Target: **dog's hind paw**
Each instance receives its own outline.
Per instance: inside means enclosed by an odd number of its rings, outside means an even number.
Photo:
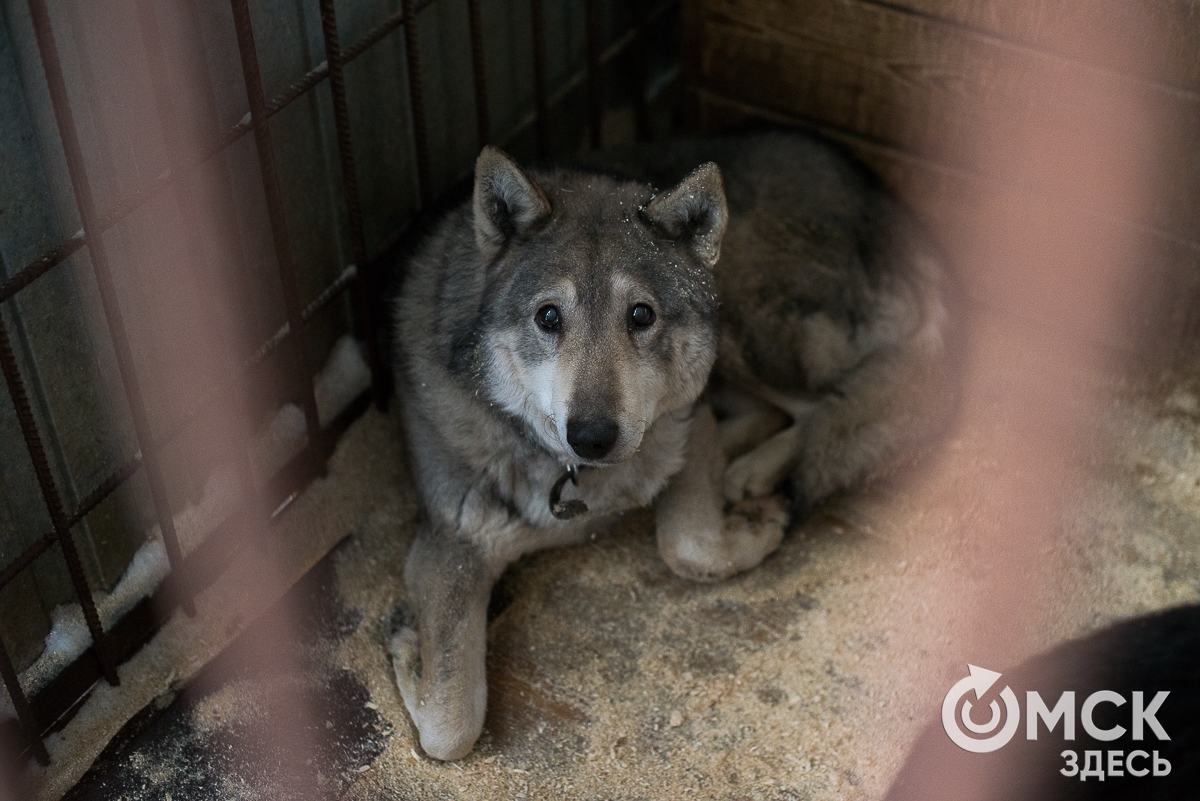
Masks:
[[[771,495],[782,482],[794,461],[798,445],[799,429],[795,424],[776,434],[749,452],[733,460],[726,468],[723,479],[723,494],[726,501],[734,505],[746,499],[760,499]]]
[[[726,517],[724,528],[730,551],[730,555],[738,571],[746,570],[757,565],[768,555],[779,547],[790,521],[790,516],[787,505],[779,495],[773,495],[766,497],[751,499],[733,505]]]
[[[669,549],[663,550],[660,542],[660,550],[669,567],[681,577],[700,582],[718,581],[756,566],[780,545],[790,518],[784,500],[779,495],[745,501],[737,504],[720,520],[720,531],[708,536],[691,536],[678,538]]]
[[[742,501],[731,506],[728,511],[727,522],[735,520],[743,520],[752,527],[773,532],[777,531],[781,533],[786,530],[791,517],[788,505],[782,497],[776,494]]]

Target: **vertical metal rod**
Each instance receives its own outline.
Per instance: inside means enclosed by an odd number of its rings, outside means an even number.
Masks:
[[[545,29],[543,0],[530,0],[533,54],[535,109],[535,127],[538,156],[543,158],[550,157],[551,151],[549,125],[549,105],[548,100]]]
[[[640,141],[648,141],[651,136],[647,96],[649,85],[649,27],[647,23],[647,10],[645,4],[638,2],[635,8],[635,40],[633,47],[635,77],[634,81],[636,94],[634,101],[635,136]]]
[[[86,578],[44,449],[4,323],[0,318],[0,364],[17,417],[54,530],[62,548],[74,589],[79,598],[85,619],[107,679],[114,685],[119,683],[115,668],[107,653],[107,647],[97,609],[87,584]]]
[[[159,119],[172,175],[175,179],[172,188],[181,226],[186,237],[190,271],[202,289],[201,301],[211,308],[216,308],[217,294],[210,276],[202,269],[203,249],[197,234],[198,211],[194,198],[200,189],[191,178],[185,159],[177,112],[172,97],[167,64],[152,0],[137,0],[137,11]],[[242,486],[254,486],[248,452],[238,444],[246,441],[246,426],[238,426],[232,447],[237,451],[236,459]],[[236,351],[229,337],[223,336],[219,321],[213,319],[207,333],[213,345],[221,348],[229,358],[235,358]],[[195,614],[194,602],[185,577],[177,575],[182,609],[191,617]],[[233,385],[236,407],[240,410],[247,408],[242,395],[240,382],[235,378]]]
[[[367,346],[368,363],[371,371],[373,395],[377,408],[386,409],[385,381],[376,330],[371,307],[375,284],[367,256],[345,86],[343,70],[344,61],[340,46],[334,0],[320,0],[320,9],[329,75],[344,195],[348,215],[352,253],[357,273],[355,296]]]
[[[603,105],[600,54],[602,49],[602,38],[600,6],[599,0],[586,0],[586,28],[585,32],[588,120],[589,141],[592,148],[596,149],[602,147],[602,119]]]
[[[295,269],[274,155],[257,54],[247,0],[231,0],[231,4],[260,169],[290,332],[289,343],[293,365],[294,392],[300,398],[305,416],[309,448],[318,447],[320,427],[310,368],[302,334],[301,310],[296,283]]]
[[[416,0],[403,0],[405,43],[410,100],[412,112],[416,151],[419,189],[422,208],[428,208],[432,200],[432,182],[428,136],[423,89],[417,25]]]
[[[2,641],[0,641],[0,673],[17,714],[18,720],[28,739],[33,753],[39,764],[46,766],[49,762],[49,755],[40,735],[40,730],[27,698],[20,684],[18,676],[7,650]]]
[[[169,562],[177,571],[182,560],[165,486],[156,454],[151,446],[152,440],[149,423],[103,240],[102,227],[99,222],[68,95],[51,23],[44,0],[28,0],[36,37],[85,239],[87,243],[105,317],[136,436],[142,452],[147,479]],[[116,672],[110,667],[106,667],[106,676],[111,683],[116,683]],[[97,652],[102,652],[101,642],[96,640]],[[64,554],[69,547],[64,543]]]
[[[66,454],[46,396],[45,383],[32,349],[24,312],[15,301],[11,306],[12,334],[13,344],[27,366],[28,371],[25,382],[28,388],[32,406],[38,413],[45,428],[39,432],[43,438],[53,471],[64,479],[64,508],[78,501],[78,489],[72,478]],[[9,272],[2,252],[0,252],[0,280],[8,279]],[[85,518],[83,522],[83,535],[85,540],[91,535]]]
[[[469,22],[472,51],[472,60],[479,145],[481,148],[490,142],[490,131],[484,41],[482,17],[482,0],[469,0]]]

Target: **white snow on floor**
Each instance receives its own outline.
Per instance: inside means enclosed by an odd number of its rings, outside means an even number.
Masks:
[[[351,401],[370,385],[370,371],[362,355],[360,344],[349,335],[341,337],[333,348],[324,366],[314,379],[314,389],[319,421],[323,427],[348,406]],[[294,403],[287,403],[280,408],[262,434],[251,447],[251,462],[256,481],[262,482],[274,474],[303,447],[306,430],[305,418],[302,409]]]
[[[170,570],[159,526],[155,524],[112,591],[93,593],[103,628],[108,629],[145,597],[151,595]],[[370,372],[362,354],[361,345],[348,334],[338,339],[321,371],[313,379],[320,424],[324,427],[370,385]],[[29,696],[37,693],[90,646],[92,639],[79,604],[58,605],[51,613],[52,627],[45,639],[45,647],[40,657],[20,674],[21,684]],[[217,466],[208,477],[201,500],[177,512],[173,520],[183,554],[189,553],[235,511],[244,492],[238,484],[235,465],[225,464]],[[291,403],[282,406],[249,447],[255,481],[261,484],[304,447],[306,430],[303,411]],[[5,689],[0,692],[0,719],[15,717],[15,711]]]

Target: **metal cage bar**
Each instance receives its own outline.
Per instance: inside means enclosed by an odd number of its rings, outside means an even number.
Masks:
[[[175,164],[171,172],[163,175],[118,201],[111,211],[99,218],[98,226],[100,234],[113,227],[171,185],[173,180],[184,180],[188,171],[193,170],[237,141],[252,129],[252,125],[244,119],[228,129],[213,143],[191,157],[181,169]],[[87,240],[82,229],[32,261],[0,286],[0,302],[8,300],[54,267],[64,262],[85,246]],[[83,500],[67,519],[67,526],[74,526],[142,467],[143,458],[140,450],[127,462],[117,469]],[[329,76],[329,63],[323,62],[269,101],[267,110],[269,117],[286,107]],[[404,10],[392,14],[343,51],[341,60],[344,64],[361,55],[404,23]],[[16,575],[57,541],[57,534],[49,532],[30,545],[0,572],[0,587],[7,585]],[[303,310],[300,320],[305,323],[347,288],[354,271],[344,273]],[[286,322],[241,368],[243,372],[263,360],[279,346],[292,329]],[[156,447],[162,447],[214,400],[211,392],[188,414],[171,426]],[[423,0],[415,5],[418,11],[437,0]]]
[[[530,0],[535,106],[535,116],[534,120],[538,155],[543,158],[550,156],[551,148],[549,125],[549,106],[548,99],[546,53],[544,10],[544,0]]]
[[[548,108],[587,75],[577,74],[551,99],[546,90],[544,23],[541,0],[530,0],[534,47],[535,111],[517,129],[534,125],[539,156],[549,155]],[[85,245],[85,239],[82,230],[33,261],[0,287],[0,302],[10,298],[50,269],[68,258]],[[142,458],[140,452],[118,469],[84,500],[67,520],[71,526],[96,507],[141,466]],[[101,231],[111,228],[170,184],[171,177],[162,177],[120,201],[109,214],[100,218]],[[268,103],[268,115],[273,115],[329,76],[328,64],[324,61]],[[376,26],[342,53],[342,64],[348,63],[403,24],[404,14],[400,10]],[[251,130],[250,123],[242,121],[229,128],[216,144],[211,145],[187,163],[186,170],[194,169]],[[343,274],[301,313],[304,322],[347,287]],[[160,448],[213,400],[211,392],[188,414],[171,426],[156,446]],[[291,329],[286,323],[242,368],[247,369],[263,359],[279,345]],[[55,541],[51,532],[29,547],[13,561],[28,564]],[[600,64],[605,64],[629,43],[627,35],[601,53]],[[645,27],[673,5],[669,0],[644,16],[640,23],[643,37]],[[0,588],[12,580],[10,570],[0,570]],[[432,4],[435,0],[422,0],[417,6],[417,11]]]
[[[419,190],[422,209],[428,209],[432,201],[432,177],[421,65],[417,27],[417,0],[403,0],[404,25],[406,60],[409,88],[409,95],[414,133]]]
[[[49,269],[84,247],[85,239],[81,230],[28,265],[0,288],[0,301],[7,300]],[[560,100],[567,90],[578,85],[586,76],[577,74],[551,99],[546,96],[544,73],[544,29],[541,20],[541,1],[532,0],[531,7],[534,11],[535,42],[542,42],[542,47],[535,47],[536,65],[542,62],[542,69],[535,69],[535,83],[543,88],[535,99],[536,111],[517,127],[519,131],[531,124],[541,131],[547,118],[549,105]],[[142,456],[140,450],[131,460],[116,470],[85,498],[68,518],[68,524],[73,526],[141,468]],[[323,62],[268,103],[268,114],[273,114],[316,85],[328,75],[328,65]],[[364,52],[403,23],[403,11],[392,15],[343,52],[343,64]],[[126,198],[107,216],[101,218],[101,228],[112,227],[167,185],[169,179]],[[303,310],[301,316],[304,323],[347,288],[351,272],[340,276]],[[242,370],[249,369],[275,350],[291,331],[290,325],[285,323],[254,355],[243,363]],[[170,426],[155,447],[160,448],[168,442],[211,402],[213,396],[210,392],[192,410]],[[26,565],[56,541],[52,532],[29,546],[10,565],[19,562]],[[627,37],[623,37],[601,54],[600,64],[606,63],[628,44]],[[223,140],[235,141],[251,129],[249,123],[240,122],[223,135]],[[667,1],[647,15],[643,25],[658,17],[673,4]],[[0,570],[0,588],[12,580],[11,570]],[[202,154],[205,158],[221,150],[213,145]],[[424,0],[416,6],[420,10],[437,0]],[[543,131],[537,138],[548,147],[548,137]],[[189,169],[198,165],[191,162]]]
[[[310,367],[304,345],[300,322],[300,308],[296,283],[295,268],[283,205],[257,55],[247,0],[230,0],[235,26],[262,181],[265,193],[269,220],[288,321],[293,336],[288,338],[291,349],[293,391],[300,400],[304,413],[309,446],[315,447],[319,440],[320,426]]]
[[[0,587],[5,586],[16,578],[16,576],[57,541],[57,533],[52,531],[44,534],[28,546],[0,571]]]
[[[0,302],[7,300],[54,267],[62,263],[85,245],[84,232],[79,231],[32,261],[0,285]],[[107,231],[166,189],[175,178],[175,173],[167,172],[153,179],[145,185],[118,200],[112,209],[99,217],[99,232]],[[273,116],[312,89],[329,76],[328,62],[322,62],[267,102],[267,115]],[[186,169],[195,169],[239,140],[254,128],[247,117],[224,131],[218,138],[186,160]],[[391,15],[343,51],[343,64],[354,60],[403,24],[405,15],[403,10]],[[437,0],[420,0],[416,5],[416,12],[430,5]]]
[[[0,675],[8,691],[22,729],[30,743],[35,757],[40,765],[46,765],[50,762],[48,752],[40,736],[40,731],[32,709],[19,681],[16,671],[6,647],[0,641]]]
[[[636,89],[634,104],[635,136],[640,141],[649,141],[651,136],[648,101],[647,95],[649,86],[649,27],[647,7],[639,2],[635,7],[634,44],[634,66]]]
[[[101,232],[99,228],[95,205],[73,116],[51,23],[44,0],[29,0],[36,37],[75,198],[89,250],[103,310],[137,440],[141,447],[147,480],[168,559],[173,571],[181,565],[181,555],[163,479],[155,454],[149,446],[151,441],[149,423]],[[106,664],[106,677],[112,684],[117,682],[115,669]],[[65,553],[70,545],[68,537],[63,539]],[[98,639],[98,653],[103,650]]]
[[[353,260],[357,273],[355,296],[367,346],[368,363],[372,377],[373,397],[378,408],[385,409],[387,404],[384,388],[386,384],[371,303],[375,281],[368,261],[362,218],[352,135],[343,74],[344,57],[341,53],[334,0],[321,0],[320,9],[342,177],[343,192],[347,210]]]
[[[140,451],[114,471],[80,502],[76,508],[67,518],[67,526],[72,527],[94,509],[141,468],[143,458]],[[50,531],[28,546],[0,571],[0,588],[11,582],[24,568],[58,541],[56,532]],[[306,324],[321,310],[348,288],[356,276],[356,270],[352,267],[346,270],[301,312],[301,323]],[[222,388],[218,386],[212,389],[178,420],[168,427],[154,447],[160,449],[168,443],[209,407]],[[286,322],[250,357],[243,362],[237,373],[244,374],[276,350],[289,336],[291,329]]]
[[[143,465],[140,450],[134,457],[112,473],[86,497],[80,501],[76,509],[66,519],[67,528],[72,528],[137,471]],[[52,531],[45,534],[26,548],[0,571],[0,588],[6,586],[27,566],[58,541],[56,532]]]
[[[23,437],[32,462],[37,480],[53,526],[55,536],[62,548],[74,590],[79,597],[85,620],[105,670],[105,677],[113,684],[118,683],[115,668],[106,657],[102,625],[71,535],[63,507],[19,370],[4,323],[0,319],[0,369],[3,373]]]
[[[585,0],[585,14],[586,20],[585,33],[587,98],[589,143],[594,150],[602,147],[603,108],[602,75],[601,71],[602,27],[599,0]]]
[[[189,179],[192,172],[250,132],[254,131],[288,321],[231,373],[235,392],[246,372],[284,344],[291,347],[292,374],[304,406],[309,446],[269,483],[274,494],[297,475],[316,475],[312,455],[332,447],[317,418],[312,378],[303,344],[303,329],[313,316],[354,283],[369,300],[371,283],[366,251],[342,68],[403,24],[417,173],[423,209],[432,201],[433,185],[416,15],[437,0],[403,0],[402,7],[343,50],[339,43],[333,0],[320,0],[327,58],[270,100],[264,97],[247,0],[231,0],[250,113],[207,145],[187,154],[182,150],[152,0],[137,2],[171,168],[117,201],[104,215],[96,211],[45,0],[29,0],[40,54],[83,227],[0,284],[0,302],[7,300],[87,245],[90,251],[107,323],[141,450],[86,496],[68,516],[62,506],[4,324],[0,319],[0,361],[54,529],[38,538],[0,570],[0,588],[59,542],[93,638],[94,659],[84,672],[78,660],[58,684],[76,682],[87,671],[116,683],[113,648],[127,656],[133,627],[152,625],[144,610],[123,617],[110,633],[104,632],[71,535],[70,529],[144,466],[175,578],[191,572],[180,555],[155,454],[203,413],[228,388],[225,381],[212,388],[153,442],[102,238],[106,231],[171,187],[182,218],[190,220]],[[330,81],[355,262],[304,308],[300,308],[268,119],[326,79]],[[540,156],[551,153],[549,108],[586,83],[589,142],[594,148],[602,143],[603,66],[632,44],[639,93],[633,108],[639,137],[647,137],[648,25],[674,3],[668,0],[653,10],[637,9],[634,27],[604,49],[599,0],[586,0],[586,65],[551,96],[548,90],[544,0],[531,0],[535,110],[511,132],[513,136],[533,124]],[[48,758],[36,721],[62,699],[27,698],[4,645],[0,641],[0,671],[34,756],[43,764]],[[479,143],[490,141],[481,0],[468,0]],[[358,303],[369,347],[377,346],[369,305]],[[190,603],[189,587],[165,586],[159,590],[174,603]],[[369,354],[376,400],[383,385],[377,355]],[[200,265],[193,231],[189,230],[189,248],[193,270]],[[365,394],[351,406],[366,408]],[[332,426],[346,426],[345,413]]]
[[[54,267],[63,262],[85,245],[82,232],[78,232],[36,258],[0,285],[0,302],[6,301]]]
[[[482,0],[468,0],[469,24],[469,32],[471,41],[472,63],[478,137],[479,148],[490,143],[490,128],[482,14]]]

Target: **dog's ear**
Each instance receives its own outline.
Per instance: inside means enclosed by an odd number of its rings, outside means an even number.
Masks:
[[[485,146],[476,160],[473,201],[475,236],[478,248],[489,260],[495,257],[510,238],[526,232],[550,214],[551,208],[542,190],[510,157],[495,147]]]
[[[710,267],[714,266],[719,257],[721,241],[729,218],[721,173],[716,164],[709,162],[697,168],[673,189],[655,196],[643,209],[644,217],[665,236],[688,243],[703,263]]]

